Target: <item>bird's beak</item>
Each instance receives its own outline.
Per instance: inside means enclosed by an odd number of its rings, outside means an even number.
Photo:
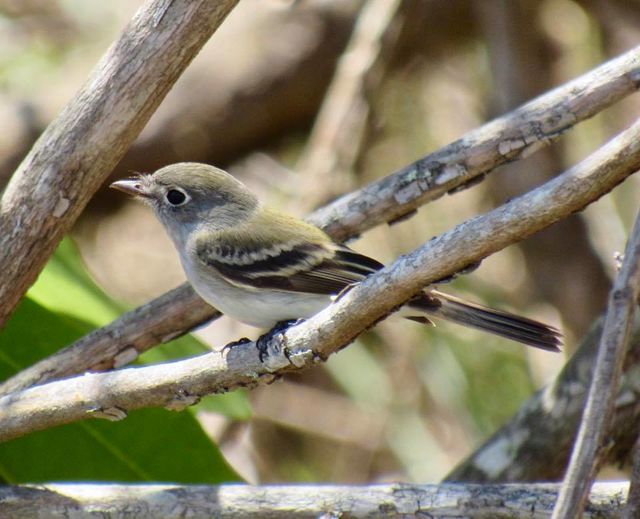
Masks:
[[[150,195],[143,185],[139,179],[124,179],[112,183],[109,187],[126,193],[135,196],[148,198]]]

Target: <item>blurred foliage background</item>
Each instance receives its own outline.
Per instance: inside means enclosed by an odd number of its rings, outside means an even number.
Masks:
[[[403,1],[389,27],[376,72],[368,75],[364,104],[366,126],[339,144],[352,159],[327,170],[310,160],[323,138],[311,133],[320,107],[364,4],[354,0],[243,0],[171,92],[112,176],[111,180],[179,161],[203,161],[231,170],[272,206],[302,216],[338,195],[389,174],[490,119],[640,43],[640,2],[629,0],[493,0]],[[436,482],[515,412],[534,390],[551,381],[564,362],[561,356],[544,353],[452,325],[433,328],[391,320],[376,327],[324,365],[251,392],[209,398],[188,413],[146,410],[116,424],[91,421],[39,433],[0,446],[0,474],[7,482],[78,479],[226,482],[241,477],[250,482],[312,481],[363,482],[396,480]],[[104,188],[98,193],[0,337],[0,376],[6,377],[128,309],[166,291],[185,280],[172,247],[148,209]],[[530,240],[490,257],[475,273],[457,278],[444,291],[551,323],[564,330],[568,355],[603,307],[614,268],[614,252],[621,251],[637,208],[640,183],[633,177],[593,206]],[[132,1],[88,2],[80,0],[0,0],[0,179],[4,184],[35,139],[78,89],[98,59],[141,3]],[[557,174],[593,150],[640,115],[638,100],[632,97],[572,130],[555,144],[524,160],[504,167],[475,187],[431,203],[407,221],[366,233],[351,246],[388,262],[459,222],[498,205]],[[155,362],[217,348],[241,336],[256,337],[259,332],[223,317],[195,334],[148,352],[143,360]]]

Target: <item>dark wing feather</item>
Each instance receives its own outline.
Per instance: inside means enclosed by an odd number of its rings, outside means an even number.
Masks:
[[[556,329],[543,323],[507,312],[490,308],[455,297],[435,290],[431,290],[414,299],[409,303],[409,307],[426,313],[431,316],[442,318],[465,326],[474,328],[542,349],[549,351],[560,351],[560,346],[562,342],[561,333]]]
[[[254,261],[251,255],[240,256],[234,248],[228,243],[216,243],[215,247],[207,246],[199,247],[197,252],[200,259],[234,284],[251,288],[268,289],[332,295],[340,293],[346,287],[360,281],[383,266],[378,262],[341,245],[309,242],[301,243],[293,243],[280,249],[274,249]]]
[[[312,269],[298,272],[288,278],[294,291],[320,293],[335,295],[339,293],[347,287],[364,279],[372,273],[382,268],[382,264],[368,257],[358,253],[344,246],[335,246],[333,256],[324,260]]]

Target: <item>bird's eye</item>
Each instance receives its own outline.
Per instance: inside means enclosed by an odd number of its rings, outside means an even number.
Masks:
[[[167,201],[174,206],[179,206],[183,204],[187,201],[187,195],[183,191],[175,189],[171,189],[167,191],[165,196]]]

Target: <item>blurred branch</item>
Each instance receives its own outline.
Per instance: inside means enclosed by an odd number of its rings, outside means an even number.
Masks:
[[[304,206],[315,207],[353,188],[353,169],[362,151],[369,118],[371,96],[383,79],[388,63],[390,48],[396,40],[399,27],[404,18],[403,6],[404,0],[368,0],[360,12],[350,41],[341,58],[325,97],[297,168],[310,188],[305,190]]]
[[[13,176],[2,196],[0,223],[0,269],[4,282],[0,283],[0,326],[4,324],[18,302],[35,279],[65,232],[69,230],[89,199],[119,160],[173,84],[237,2],[237,0],[221,0],[217,2],[176,0],[168,3],[164,0],[149,0],[142,7],[100,61],[83,87],[47,129]]]
[[[514,417],[448,475],[444,481],[459,481],[485,483],[560,479],[564,472],[573,444],[585,403],[601,341],[604,320],[604,316],[598,320],[553,384],[538,393],[525,403]],[[609,461],[628,461],[630,451],[636,440],[637,432],[640,428],[640,394],[637,390],[637,374],[640,363],[640,328],[636,322],[625,361],[621,383],[610,386],[616,388],[613,422],[607,427],[608,448],[605,454]],[[589,436],[596,433],[590,428]]]
[[[593,367],[596,362],[603,330],[604,316],[594,326],[554,383],[532,397],[513,418],[447,476],[445,481],[498,482],[560,479],[565,469],[585,404],[588,389],[592,380]],[[640,330],[636,322],[625,361],[621,383],[611,383],[611,388],[616,391],[613,421],[607,428],[608,445],[605,454],[609,461],[627,461],[640,427],[640,395],[637,389],[637,374],[640,363]],[[598,429],[589,426],[588,435],[594,439]],[[607,391],[602,390],[603,397]]]
[[[444,480],[450,482],[488,483],[551,480],[560,480],[564,473],[573,445],[573,441],[583,412],[597,354],[604,320],[604,315],[596,322],[554,382],[537,393],[522,405],[514,417],[497,431],[480,447],[459,464]],[[636,324],[625,363],[624,372],[616,400],[616,411],[608,433],[611,440],[611,447],[607,454],[609,462],[626,461],[640,428],[640,394],[637,390],[637,379],[640,362],[640,327]]]
[[[240,344],[228,350],[225,356],[218,352],[170,363],[81,376],[34,387],[7,395],[0,399],[0,440],[7,440],[37,430],[92,417],[119,419],[126,417],[128,411],[142,407],[159,406],[176,409],[195,403],[201,396],[240,387],[251,387],[260,382],[269,382],[285,372],[309,367],[349,344],[361,333],[392,312],[423,288],[436,280],[447,276],[580,210],[612,189],[640,167],[640,120],[571,169],[540,187],[485,214],[464,222],[406,255],[354,287],[326,309],[302,323],[272,337],[267,342],[266,358],[261,362],[255,343]]]
[[[558,519],[569,519],[582,512],[588,492],[603,459],[605,434],[609,426],[614,409],[614,400],[617,392],[625,354],[629,341],[633,319],[640,291],[640,216],[639,214],[626,248],[622,266],[611,291],[592,382],[590,386],[585,409],[581,422],[576,442],[553,516]]]
[[[152,171],[167,164],[185,159],[222,165],[230,163],[249,151],[261,148],[289,131],[297,131],[309,125],[319,106],[335,68],[338,57],[345,47],[362,0],[325,0],[295,3],[287,9],[272,2],[240,2],[231,24],[188,70],[118,166],[120,176],[129,171]],[[223,55],[214,51],[218,44],[226,50]]]
[[[640,51],[639,47],[542,96],[518,109],[471,132],[459,140],[429,155],[398,172],[356,191],[313,213],[308,220],[324,229],[337,241],[350,238],[382,222],[388,222],[469,181],[469,175],[481,175],[509,160],[515,160],[545,144],[565,130],[636,90],[640,76]],[[21,372],[0,386],[1,395],[61,377],[84,372],[97,367],[104,369],[123,363],[114,360],[123,354],[133,360],[136,351],[140,353],[160,342],[152,342],[156,332],[146,327],[152,322],[163,322],[163,337],[180,335],[218,314],[196,295],[190,287],[184,285],[171,296],[166,295],[122,316],[67,348]],[[189,307],[195,312],[186,314],[180,309]]]
[[[99,515],[114,517],[158,518],[199,517],[288,518],[409,516],[461,518],[531,519],[547,517],[556,499],[559,485],[546,483],[511,485],[441,485],[391,484],[362,486],[312,485],[297,486],[293,485],[252,486],[244,485],[179,485],[139,484],[135,485],[58,483],[54,484],[10,486],[0,488],[0,516],[21,519],[41,518],[43,513],[57,517],[81,517]],[[585,517],[611,518],[618,517],[625,500],[627,482],[596,483],[589,496],[589,510]]]

